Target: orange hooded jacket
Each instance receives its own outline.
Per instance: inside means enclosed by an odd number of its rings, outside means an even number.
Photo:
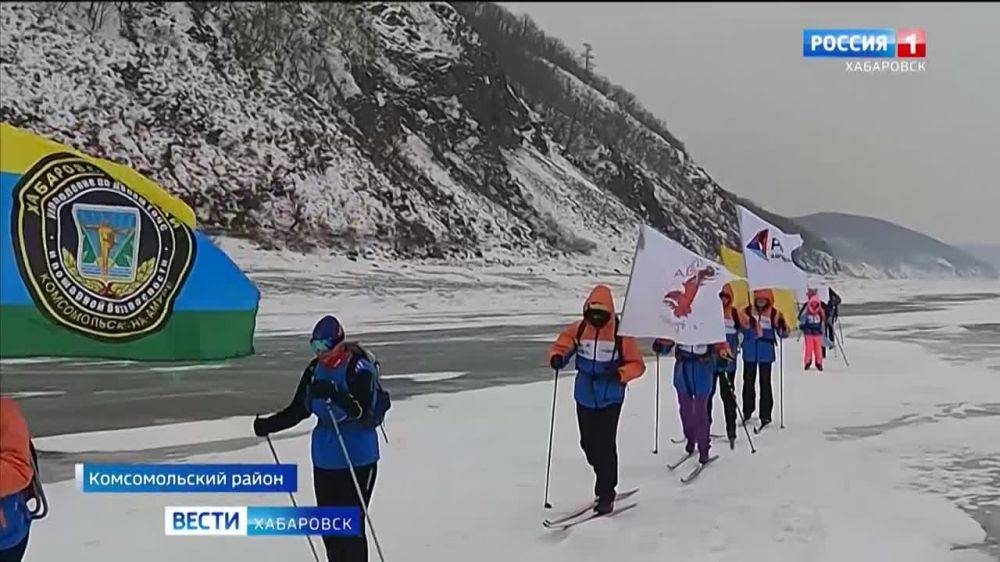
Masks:
[[[575,353],[577,373],[575,397],[579,403],[587,407],[598,408],[621,402],[624,398],[624,385],[642,375],[645,370],[645,363],[635,338],[627,336],[618,336],[620,347],[616,345],[617,321],[611,289],[604,285],[596,285],[584,305],[583,312],[595,309],[607,311],[612,317],[607,324],[599,328],[584,319],[571,324],[562,331],[550,349],[549,356],[550,364],[554,356],[560,356],[564,366]],[[609,380],[608,373],[612,369],[613,380]]]
[[[0,397],[0,498],[22,491],[29,486],[33,477],[30,448],[30,438],[26,421],[17,403],[9,397]]]

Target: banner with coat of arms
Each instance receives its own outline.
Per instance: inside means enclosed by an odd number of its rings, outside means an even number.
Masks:
[[[679,343],[692,345],[707,344],[725,341],[725,324],[719,294],[724,284],[735,278],[722,266],[691,251],[645,224],[641,229],[619,330],[619,334],[640,337],[669,338]]]
[[[194,214],[187,205],[129,167],[87,155],[7,124],[0,124],[0,321],[0,357],[53,356],[85,356],[142,359],[222,358],[250,353],[259,293],[251,281],[209,240],[194,229]]]

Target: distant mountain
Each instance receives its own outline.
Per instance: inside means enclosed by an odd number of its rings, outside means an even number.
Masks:
[[[973,256],[992,265],[1000,271],[1000,243],[967,243],[955,245],[960,249]]]
[[[967,277],[996,277],[998,268],[966,252],[923,234],[881,219],[841,213],[819,213],[793,219],[798,224],[823,238],[844,269],[851,274],[866,277],[888,277],[893,278],[950,276]]]

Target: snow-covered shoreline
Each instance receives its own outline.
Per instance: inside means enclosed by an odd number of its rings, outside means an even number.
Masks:
[[[354,333],[504,325],[534,325],[560,322],[577,313],[583,299],[596,282],[611,285],[619,307],[623,304],[632,249],[590,256],[567,257],[542,263],[528,259],[522,260],[442,262],[355,260],[334,253],[261,250],[252,242],[223,236],[215,241],[259,285],[262,295],[257,326],[259,335],[301,334],[310,330],[319,311],[334,311]],[[831,284],[851,303],[892,300],[915,294],[958,294],[981,291],[995,281],[963,278],[879,280],[846,277],[832,278],[810,276],[812,286]]]

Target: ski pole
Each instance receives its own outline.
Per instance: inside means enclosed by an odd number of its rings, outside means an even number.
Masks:
[[[553,507],[549,501],[550,472],[551,467],[553,444],[554,426],[557,391],[557,387],[559,370],[554,368],[553,391],[553,395],[551,411],[550,430],[548,445],[547,463],[545,480],[544,503],[545,510]]]
[[[784,429],[784,396],[783,373],[783,359],[784,355],[783,350],[782,338],[779,336],[778,340],[779,358],[779,385],[780,395],[779,399],[780,419],[780,428]]]
[[[276,464],[281,466],[281,464],[269,435],[265,435],[266,440]],[[309,546],[314,558],[315,562],[319,562],[319,557],[312,540],[312,535],[306,535]],[[288,492],[293,507],[298,508],[297,502],[292,491]]]
[[[659,440],[658,436],[659,418],[660,392],[660,354],[657,352],[656,365],[655,403],[654,408],[655,413],[654,416],[654,443],[653,454],[658,454],[658,446]]]
[[[839,339],[838,346],[839,346],[846,366],[849,367],[849,362],[847,358],[846,351],[844,348],[844,339],[842,330],[842,326],[838,317],[837,321],[837,325],[839,334]]]
[[[361,508],[369,530],[370,530],[380,561],[385,562],[384,556],[375,529],[374,525],[367,508],[367,503],[360,486],[355,470],[354,466],[350,458],[346,445],[339,428],[339,424],[328,401],[326,405],[327,411],[331,418],[339,443],[340,447],[348,466]]]
[[[745,431],[749,445],[751,449],[751,453],[755,455],[756,451],[752,440],[749,429],[747,428],[746,421],[744,418],[740,404],[736,401],[735,382],[729,380],[727,373],[723,373],[722,377],[725,381],[728,389],[731,393],[732,399],[740,418],[742,427]]]

